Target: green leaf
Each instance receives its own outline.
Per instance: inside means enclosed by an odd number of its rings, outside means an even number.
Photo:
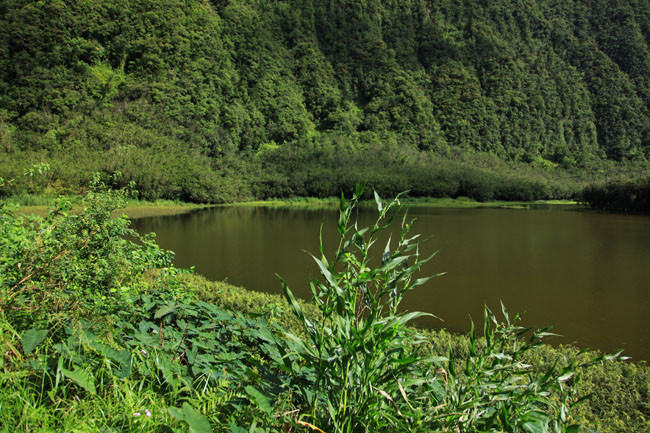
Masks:
[[[185,422],[189,425],[189,433],[214,433],[206,416],[195,410],[192,406],[185,402],[181,408],[172,407],[168,408],[168,412],[177,420]]]
[[[22,345],[24,354],[26,355],[30,353],[44,340],[48,333],[48,329],[41,330],[37,330],[32,328],[25,332],[22,337]]]
[[[181,408],[174,407],[170,407],[169,406],[168,411],[172,417],[173,417],[179,421],[185,421],[183,413]]]
[[[376,191],[377,190],[373,190],[375,202],[376,202],[378,210],[381,213],[383,209],[382,199],[381,201],[381,199]]]
[[[63,368],[59,369],[63,374],[66,377],[84,389],[92,394],[96,394],[96,389],[94,384],[94,380],[91,374],[85,370],[75,366],[74,372]]]
[[[444,362],[448,362],[450,358],[439,356],[430,356],[421,359],[421,362],[426,363],[432,363],[439,366]]]
[[[233,419],[231,419],[229,426],[231,430],[231,433],[248,433],[245,429],[237,425]]]
[[[331,287],[335,289],[337,295],[342,296],[344,291],[338,286],[334,277],[321,260],[317,259],[313,254],[312,257],[318,266],[322,274],[325,278]]]
[[[471,324],[470,337],[470,353],[473,357],[477,356],[476,347],[475,342],[476,344],[476,337],[475,328],[473,320],[472,321],[470,317]]]
[[[269,399],[265,395],[255,388],[251,386],[245,386],[245,390],[263,412],[270,415],[272,411],[272,408]]]
[[[548,433],[548,431],[544,423],[540,421],[536,421],[532,422],[527,422],[523,424],[524,429],[528,432],[533,433]]]
[[[292,310],[298,317],[301,321],[305,322],[305,318],[301,308],[292,292],[288,286],[285,282],[280,276],[276,274],[280,280],[284,295],[288,302]]]
[[[393,259],[382,265],[379,269],[379,271],[384,272],[388,272],[396,268],[406,260],[410,257],[407,256],[401,256]]]
[[[392,316],[379,320],[378,323],[382,323],[385,328],[391,328],[396,326],[400,327],[412,320],[421,317],[437,317],[432,314],[421,312],[411,312],[409,313]]]
[[[175,304],[169,304],[171,305],[166,305],[159,308],[156,312],[154,316],[155,320],[163,317],[168,314],[175,312],[179,305]]]
[[[390,258],[390,245],[392,237],[392,235],[390,235],[388,240],[383,252],[382,257],[382,266],[386,264]]]
[[[184,419],[188,424],[190,429],[190,433],[214,433],[208,420],[204,415],[197,411],[190,405],[187,403],[183,403],[183,411]]]

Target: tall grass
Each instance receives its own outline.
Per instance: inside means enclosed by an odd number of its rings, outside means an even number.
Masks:
[[[462,366],[457,365],[451,347],[447,357],[418,349],[426,341],[423,335],[408,327],[409,321],[426,313],[400,311],[399,305],[406,294],[432,277],[414,278],[414,273],[433,256],[422,258],[419,254],[419,235],[409,235],[413,222],[402,216],[398,238],[393,248],[390,236],[382,251],[374,255],[380,258],[379,265],[372,266],[373,253],[378,234],[388,228],[401,209],[399,196],[386,204],[374,193],[378,216],[373,225],[360,228],[354,214],[363,195],[363,187],[358,186],[349,204],[342,197],[337,228],[340,237],[336,251],[330,259],[325,256],[321,238],[320,257],[312,256],[320,270],[322,279],[310,282],[313,298],[320,314],[316,317],[307,317],[288,286],[282,281],[283,290],[291,309],[302,325],[303,337],[288,334],[288,352],[282,365],[290,374],[302,398],[305,415],[309,423],[327,431],[341,433],[387,431],[502,431],[559,432],[579,431],[580,427],[570,416],[570,409],[583,400],[576,390],[582,369],[603,361],[616,359],[619,354],[582,361],[569,359],[545,368],[536,368],[524,361],[524,354],[539,347],[544,337],[551,335],[547,329],[534,331],[517,325],[518,315],[512,317],[502,304],[503,321],[499,321],[489,308],[485,309],[483,339],[479,341],[471,325],[469,355]]]
[[[315,280],[311,283],[313,298],[322,316],[317,323],[306,317],[288,286],[283,282],[283,290],[293,311],[302,322],[307,338],[303,339],[289,334],[289,349],[300,357],[304,367],[299,370],[291,370],[299,385],[298,389],[311,409],[312,422],[325,422],[323,429],[337,432],[376,431],[385,426],[401,427],[392,411],[386,411],[385,407],[400,390],[419,380],[417,366],[440,358],[418,358],[407,350],[408,344],[421,337],[405,326],[410,321],[426,313],[399,313],[398,308],[405,293],[426,282],[430,278],[412,279],[413,274],[430,258],[420,258],[418,248],[418,235],[409,237],[409,223],[403,218],[399,237],[393,250],[390,238],[383,250],[380,267],[370,267],[371,251],[378,234],[389,227],[399,205],[399,197],[385,205],[375,193],[379,214],[374,225],[361,228],[354,222],[353,215],[363,194],[363,187],[358,187],[348,205],[342,197],[337,228],[340,235],[337,249],[331,262],[325,257],[321,239],[320,258],[313,256],[323,276],[323,281]],[[326,421],[318,417],[320,411],[327,414]],[[304,378],[314,375],[313,382]]]

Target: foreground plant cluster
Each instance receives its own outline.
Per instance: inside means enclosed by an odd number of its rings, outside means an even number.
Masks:
[[[171,265],[172,254],[157,246],[152,236],[141,237],[130,228],[127,218],[110,216],[128,199],[128,192],[109,190],[96,178],[81,213],[70,213],[65,200],[60,200],[46,218],[19,216],[6,207],[0,208],[0,370],[0,425],[13,431],[192,432],[325,432],[436,431],[583,432],[571,412],[584,398],[579,385],[584,367],[615,360],[616,356],[586,359],[584,355],[536,364],[527,362],[549,332],[523,329],[502,305],[502,322],[486,307],[482,335],[476,336],[473,324],[462,360],[452,344],[440,351],[431,337],[408,326],[409,321],[424,313],[404,312],[398,308],[404,295],[429,279],[413,277],[427,258],[419,256],[418,235],[410,235],[411,222],[403,216],[396,232],[389,227],[400,212],[399,198],[385,204],[375,193],[378,219],[371,227],[357,227],[355,215],[362,188],[358,188],[350,203],[341,198],[338,247],[333,257],[314,256],[323,278],[311,282],[315,306],[295,300],[289,287],[283,286],[288,305],[267,304],[260,314],[247,314],[207,300],[218,298],[219,294],[204,295],[193,282],[194,276]],[[380,250],[376,242],[383,232],[389,240]],[[288,310],[294,313],[293,320],[283,316]]]

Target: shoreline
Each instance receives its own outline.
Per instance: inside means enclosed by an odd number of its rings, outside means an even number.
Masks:
[[[264,292],[233,284],[225,280],[213,280],[198,273],[193,272],[183,276],[184,281],[195,291],[201,300],[228,308],[245,314],[260,315],[270,314],[274,318],[282,317],[297,326],[299,323],[291,315],[286,299],[283,294]],[[434,327],[423,327],[415,325],[408,325],[431,338],[439,334],[445,335],[446,338],[462,342],[461,346],[467,342],[469,329],[463,330],[450,329],[443,325]],[[577,352],[584,351],[593,355],[605,354],[606,350],[584,347],[570,343],[554,343],[545,341],[544,345],[559,354],[566,352]],[[319,315],[318,311],[312,300],[301,298],[295,298],[306,314]],[[637,359],[633,358],[629,362],[645,367],[650,367],[649,361],[645,359]]]
[[[203,204],[162,200],[153,202],[141,201],[132,201],[124,208],[117,211],[131,219],[147,218],[151,217],[179,215],[202,209],[217,207],[254,207],[287,208],[306,210],[329,209],[337,209],[341,199],[333,197],[328,198],[296,197],[297,198],[260,200],[220,204]],[[531,209],[541,206],[579,206],[579,202],[566,200],[546,200],[525,202],[521,201],[492,201],[480,202],[464,197],[456,198],[404,198],[402,201],[405,206],[416,206],[438,208],[495,208],[518,209]],[[47,215],[50,204],[37,204],[35,205],[18,205],[16,213],[35,215],[43,217]],[[361,203],[362,207],[374,205],[374,201],[366,200]],[[79,206],[73,204],[73,210],[81,209]],[[11,201],[3,199],[4,204]],[[74,203],[76,197],[72,197]]]
[[[400,199],[405,206],[416,206],[440,208],[497,208],[530,209],[539,206],[579,206],[580,202],[568,200],[549,200],[527,201],[492,201],[480,202],[465,197],[451,198],[408,198]],[[273,199],[242,202],[228,204],[216,205],[219,207],[231,206],[248,207],[280,207],[313,209],[334,207],[338,207],[340,199],[334,197],[328,198],[308,198]],[[374,206],[374,201],[370,200],[365,200],[360,204],[363,206]]]
[[[191,212],[196,210],[214,207],[214,205],[177,202],[135,202],[129,204],[125,207],[114,212],[114,215],[125,215],[130,219],[136,219],[163,216],[179,215]],[[16,209],[16,213],[34,215],[43,217],[47,216],[50,206],[48,205],[21,205]],[[81,209],[81,206],[73,205],[72,208],[73,212]]]

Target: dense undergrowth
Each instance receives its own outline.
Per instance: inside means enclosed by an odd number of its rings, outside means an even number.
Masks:
[[[591,185],[585,188],[581,195],[581,200],[586,203],[592,208],[602,210],[641,212],[650,212],[650,177],[623,182],[621,181],[603,184]]]
[[[99,173],[103,182],[117,189],[132,184],[141,200],[170,200],[200,203],[228,203],[275,198],[308,197],[335,197],[342,190],[349,196],[353,193],[358,176],[373,184],[378,192],[385,196],[393,196],[408,189],[410,197],[456,198],[467,197],[482,202],[495,200],[518,201],[576,199],[587,185],[604,180],[607,175],[621,181],[627,181],[648,170],[643,163],[616,163],[603,161],[587,168],[569,170],[550,167],[535,167],[528,164],[503,162],[495,156],[483,153],[460,152],[446,156],[429,152],[413,152],[394,146],[369,144],[362,148],[339,147],[333,144],[315,149],[303,147],[266,148],[256,154],[238,158],[224,158],[217,163],[197,153],[192,156],[171,154],[164,149],[154,147],[143,150],[124,151],[119,153],[70,149],[63,152],[49,151],[3,154],[0,148],[0,179],[12,179],[0,186],[0,198],[29,204],[35,194],[48,197],[83,195],[95,173]]]
[[[578,423],[605,432],[647,430],[650,374],[646,366],[580,353],[574,348],[553,349],[539,342],[545,331],[530,332],[531,338],[522,339],[525,330],[504,309],[501,323],[487,308],[483,335],[454,336],[442,331],[422,331],[406,326],[414,314],[397,310],[400,297],[423,281],[411,277],[423,259],[417,255],[417,238],[408,234],[407,221],[403,219],[401,237],[383,249],[381,266],[368,267],[372,232],[381,230],[392,217],[397,203],[377,201],[380,215],[377,224],[366,229],[354,225],[354,206],[360,195],[358,191],[351,203],[341,202],[340,248],[332,259],[316,254],[324,279],[313,283],[316,304],[294,300],[287,288],[286,300],[214,283],[170,265],[172,254],[159,248],[152,237],[138,237],[125,218],[112,217],[112,211],[124,205],[128,195],[124,190],[108,190],[95,178],[81,213],[69,213],[67,200],[61,199],[46,218],[16,215],[10,208],[0,207],[0,343],[4,349],[0,364],[0,425],[11,431],[151,431],[229,432],[346,431],[579,431]],[[590,392],[594,397],[575,405]]]

